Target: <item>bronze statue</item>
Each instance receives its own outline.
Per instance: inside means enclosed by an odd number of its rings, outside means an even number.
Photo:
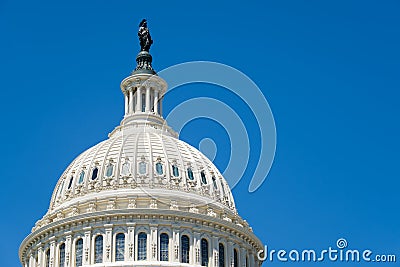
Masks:
[[[144,19],[140,22],[139,27],[138,34],[140,42],[141,50],[141,51],[145,51],[149,52],[150,47],[153,43],[153,41],[151,38],[151,36],[148,28],[146,19]]]

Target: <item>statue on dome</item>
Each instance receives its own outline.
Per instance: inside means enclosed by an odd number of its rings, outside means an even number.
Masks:
[[[144,19],[140,22],[139,27],[138,34],[140,42],[141,50],[141,51],[145,51],[149,52],[150,47],[153,43],[153,41],[151,38],[151,36],[149,30],[147,26],[147,21],[148,20]]]

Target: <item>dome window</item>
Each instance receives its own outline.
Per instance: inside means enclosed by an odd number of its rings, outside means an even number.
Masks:
[[[186,235],[182,235],[181,240],[181,262],[184,263],[189,263],[189,247],[190,249],[189,242],[189,237]]]
[[[169,238],[168,234],[164,233],[163,232],[160,236],[160,261],[168,261],[169,259],[168,246],[169,248]]]
[[[127,158],[122,166],[121,174],[124,176],[128,176],[130,173],[130,164],[128,159]]]
[[[208,266],[209,259],[208,242],[205,238],[201,239],[201,265],[204,266]]]
[[[103,237],[102,235],[98,235],[95,239],[95,256],[94,254],[95,259],[95,263],[102,263],[103,261]]]
[[[190,168],[191,167],[187,168],[187,173],[188,177],[190,180],[194,180],[194,177],[192,169]]]
[[[159,175],[163,175],[163,166],[161,162],[157,162],[156,165],[156,173]]]
[[[69,181],[68,188],[69,189],[70,189],[72,185],[73,181],[73,177],[72,175]]]
[[[225,267],[225,249],[223,244],[221,243],[219,243],[219,267]]]
[[[139,163],[139,174],[141,175],[145,175],[147,172],[147,166],[146,162],[143,162],[143,161]]]
[[[64,267],[65,265],[65,243],[62,243],[59,248],[59,267]]]
[[[146,260],[147,258],[147,234],[143,232],[140,232],[138,236],[138,260]]]
[[[207,184],[207,181],[206,176],[204,171],[201,171],[201,180],[203,184]]]
[[[75,267],[79,267],[82,266],[82,262],[83,248],[83,240],[84,239],[80,238],[76,241],[75,246]]]
[[[84,180],[85,172],[83,171],[82,170],[79,176],[78,184],[82,184]]]
[[[178,167],[174,164],[173,166],[172,164],[172,170],[173,176],[178,177],[179,177],[179,171]]]
[[[216,190],[218,189],[217,182],[215,176],[212,176],[212,180],[215,191]]]
[[[106,171],[106,177],[112,177],[114,168],[114,165],[111,163],[110,162],[107,166]]]
[[[95,167],[92,172],[91,180],[95,180],[97,178],[98,174],[98,169],[99,168]]]
[[[116,236],[116,242],[115,259],[117,261],[124,261],[125,245],[125,234],[121,233],[118,233]]]

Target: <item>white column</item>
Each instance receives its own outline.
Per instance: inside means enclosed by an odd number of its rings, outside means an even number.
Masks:
[[[45,255],[43,247],[40,245],[37,251],[38,257],[37,256],[38,262],[36,263],[38,267],[45,267],[45,259],[44,255]]]
[[[103,261],[106,262],[111,262],[111,254],[112,236],[112,224],[106,224],[105,227],[105,236],[103,240],[104,253],[103,257]]]
[[[34,265],[36,265],[34,261],[34,257],[32,253],[29,257],[29,267],[37,267]]]
[[[85,230],[84,234],[83,245],[83,265],[90,264],[90,256],[91,238],[91,227],[87,227],[82,230]]]
[[[55,256],[56,251],[55,250],[56,247],[55,242],[55,238],[53,238],[50,243],[50,254],[49,265],[50,267],[54,267],[55,266],[54,262]]]
[[[158,91],[154,91],[155,97],[154,95],[154,100],[153,107],[154,113],[158,114],[158,103],[159,93]]]
[[[173,252],[172,250],[172,257],[171,257],[173,262],[180,262],[180,232],[179,228],[173,228],[172,239],[173,240],[172,243],[173,247],[172,245]]]
[[[228,241],[227,244],[227,257],[226,262],[228,263],[228,267],[233,267],[234,265],[234,260],[233,243],[232,241]]]
[[[71,261],[72,261],[71,257],[72,251],[72,236],[70,230],[68,235],[68,233],[66,233],[65,250],[66,254],[65,259],[65,267],[71,267],[72,265]]]
[[[190,257],[191,259],[189,260],[190,264],[199,265],[200,265],[200,234],[197,232],[193,232],[193,243],[192,257]]]
[[[239,255],[240,260],[240,264],[239,266],[247,267],[246,266],[246,259],[247,253],[246,249],[242,247],[240,250],[240,257]]]
[[[141,91],[142,93],[141,87],[138,87],[136,93],[136,101],[137,99],[136,108],[136,112],[141,112],[142,108],[142,98]]]
[[[123,114],[127,115],[129,112],[129,100],[128,93],[126,93],[125,95],[124,93],[125,107],[125,113]]]
[[[212,261],[210,266],[218,267],[219,265],[219,246],[218,237],[214,236],[213,238],[212,236],[211,253],[212,253],[211,256],[212,257],[211,260]]]
[[[129,110],[127,111],[128,113],[132,114],[134,110],[133,109],[134,104],[133,101],[133,88],[130,88],[129,95],[129,102],[128,107],[129,105]]]
[[[146,105],[145,108],[145,112],[149,112],[150,110],[150,87],[148,87],[146,88],[145,105]]]
[[[154,226],[150,226],[150,250],[151,252],[149,256],[149,259],[153,261],[157,261],[158,255],[158,250],[157,246],[158,242],[158,235],[157,226],[153,225]]]
[[[250,267],[255,267],[255,262],[254,255],[252,252],[249,256],[249,258],[250,264],[249,262]]]
[[[133,261],[135,256],[135,224],[128,224],[128,233],[126,238],[127,238],[125,253],[125,258],[129,261]]]

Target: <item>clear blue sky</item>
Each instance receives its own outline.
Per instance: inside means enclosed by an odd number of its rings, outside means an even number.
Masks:
[[[123,116],[123,99],[118,84],[134,67],[134,59],[139,48],[136,34],[138,22],[147,17],[154,42],[151,51],[157,71],[178,63],[196,60],[210,60],[230,65],[246,73],[261,88],[271,107],[276,121],[278,142],[275,162],[265,183],[254,194],[247,191],[251,173],[250,168],[233,192],[239,212],[251,225],[263,243],[274,249],[321,249],[333,246],[338,238],[345,237],[351,248],[370,249],[377,253],[396,253],[400,261],[400,201],[399,142],[400,88],[400,1],[357,1],[353,0],[317,1],[186,1],[0,1],[1,112],[2,116],[1,144],[2,184],[0,188],[2,241],[0,245],[0,267],[20,267],[17,253],[19,245],[36,221],[46,213],[54,185],[70,161],[82,151],[104,139]],[[207,129],[215,128],[216,138],[223,138],[224,134],[217,124],[202,128],[208,121],[193,121],[196,131],[187,129],[182,132],[182,138],[192,144],[211,134]],[[193,85],[176,92],[174,99],[204,95],[224,94],[217,87]],[[263,266],[364,266],[368,264],[324,263],[268,263]],[[214,161],[222,169],[227,163],[222,152]],[[165,101],[167,111],[174,103],[171,97]]]

